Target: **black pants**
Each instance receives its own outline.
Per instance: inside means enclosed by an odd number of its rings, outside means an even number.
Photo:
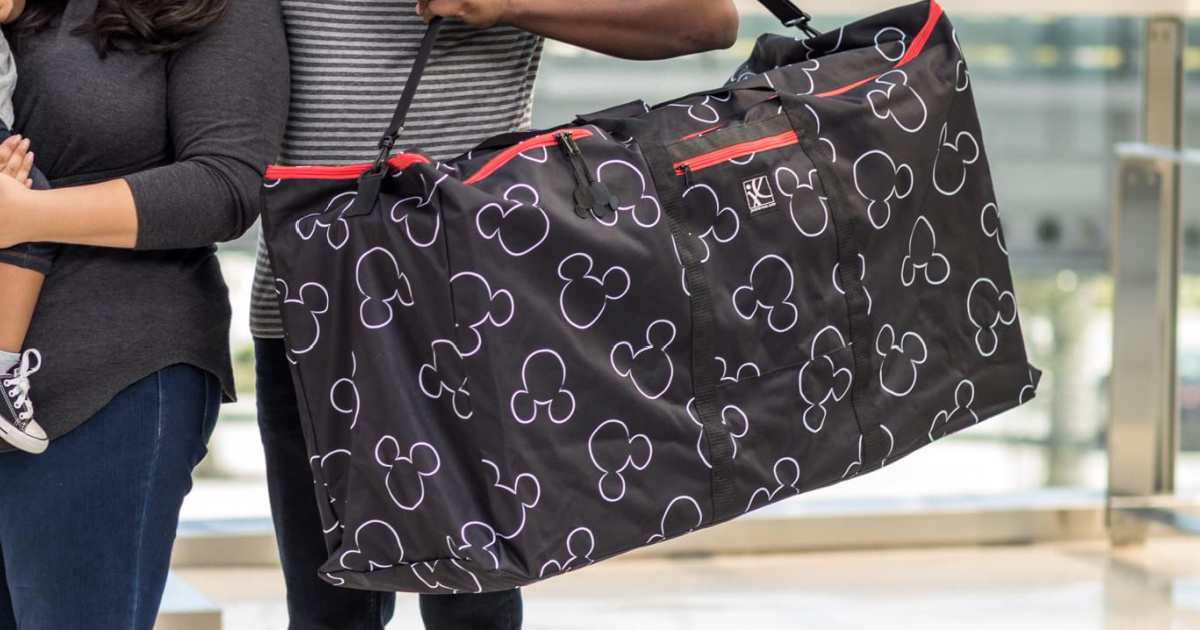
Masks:
[[[336,588],[319,579],[318,571],[327,556],[296,396],[282,339],[255,339],[258,417],[266,455],[268,483],[273,516],[287,590],[290,630],[382,630],[394,614],[395,594]],[[520,590],[497,593],[458,595],[421,596],[420,606],[427,630],[519,630],[522,624],[523,606]]]
[[[0,262],[31,270],[45,275],[50,272],[54,258],[58,250],[58,245],[46,243],[25,243],[6,249],[0,249]],[[38,169],[34,168],[30,174],[34,189],[41,190],[49,189],[50,185],[44,176]],[[12,135],[10,131],[0,124],[0,142]]]

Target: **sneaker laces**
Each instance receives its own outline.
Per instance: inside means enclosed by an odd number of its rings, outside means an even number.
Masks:
[[[35,349],[30,349],[23,353],[20,361],[10,378],[3,380],[3,386],[7,391],[9,397],[13,399],[13,408],[18,412],[17,423],[18,428],[23,430],[34,417],[33,403],[29,397],[31,386],[29,377],[39,371],[42,362],[40,353]],[[36,363],[31,362],[36,359]]]

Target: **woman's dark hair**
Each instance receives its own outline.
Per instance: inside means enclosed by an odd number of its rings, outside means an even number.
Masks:
[[[203,35],[206,30],[216,22],[227,8],[230,0],[98,0],[97,7],[91,19],[76,29],[75,34],[88,36],[102,56],[114,50],[156,54],[174,51],[185,47]],[[8,28],[13,42],[19,49],[34,34],[52,26],[60,19],[67,5],[67,0],[31,0],[22,15]]]

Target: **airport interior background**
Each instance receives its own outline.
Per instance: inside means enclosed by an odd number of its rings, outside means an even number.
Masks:
[[[886,471],[785,502],[744,521],[708,530],[662,550],[623,559],[527,592],[528,628],[714,628],[742,624],[757,628],[862,628],[884,623],[927,628],[1200,628],[1200,541],[1192,507],[1200,507],[1200,156],[1185,147],[1200,147],[1200,6],[1192,0],[1128,2],[945,0],[968,61],[993,172],[1031,360],[1046,372],[1034,403],[947,439]],[[160,628],[286,628],[254,409],[253,354],[247,319],[256,232],[220,249],[235,306],[233,345],[241,401],[227,406],[184,512],[172,586]],[[622,62],[556,43],[547,44],[534,106],[534,127],[553,126],[579,113],[639,98],[652,103],[721,84],[749,54],[759,33],[786,30],[752,2],[742,2],[741,37],[732,49],[664,62]],[[1120,368],[1124,351],[1130,364],[1164,366],[1147,382],[1156,402],[1141,413],[1114,414],[1113,388],[1139,375]],[[887,4],[820,1],[811,5],[817,28],[833,28]],[[1162,174],[1158,195],[1148,202],[1125,185],[1140,173]],[[401,597],[395,628],[419,628],[414,597]],[[1122,234],[1127,215],[1151,216]],[[1133,295],[1124,290],[1148,278],[1151,286]],[[1156,241],[1129,237],[1146,229]],[[1141,276],[1120,267],[1141,265]],[[1138,347],[1122,347],[1124,334]]]

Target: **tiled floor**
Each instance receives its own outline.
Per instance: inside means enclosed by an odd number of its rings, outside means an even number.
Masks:
[[[527,629],[710,630],[917,628],[924,630],[1005,629],[1200,630],[1200,541],[1161,538],[1142,548],[1111,553],[1101,542],[1046,546],[843,552],[785,556],[729,557],[679,560],[616,560],[526,589]],[[183,569],[176,573],[224,607],[224,630],[285,630],[282,581],[276,569]],[[397,616],[390,628],[420,629],[415,597],[401,596]]]

